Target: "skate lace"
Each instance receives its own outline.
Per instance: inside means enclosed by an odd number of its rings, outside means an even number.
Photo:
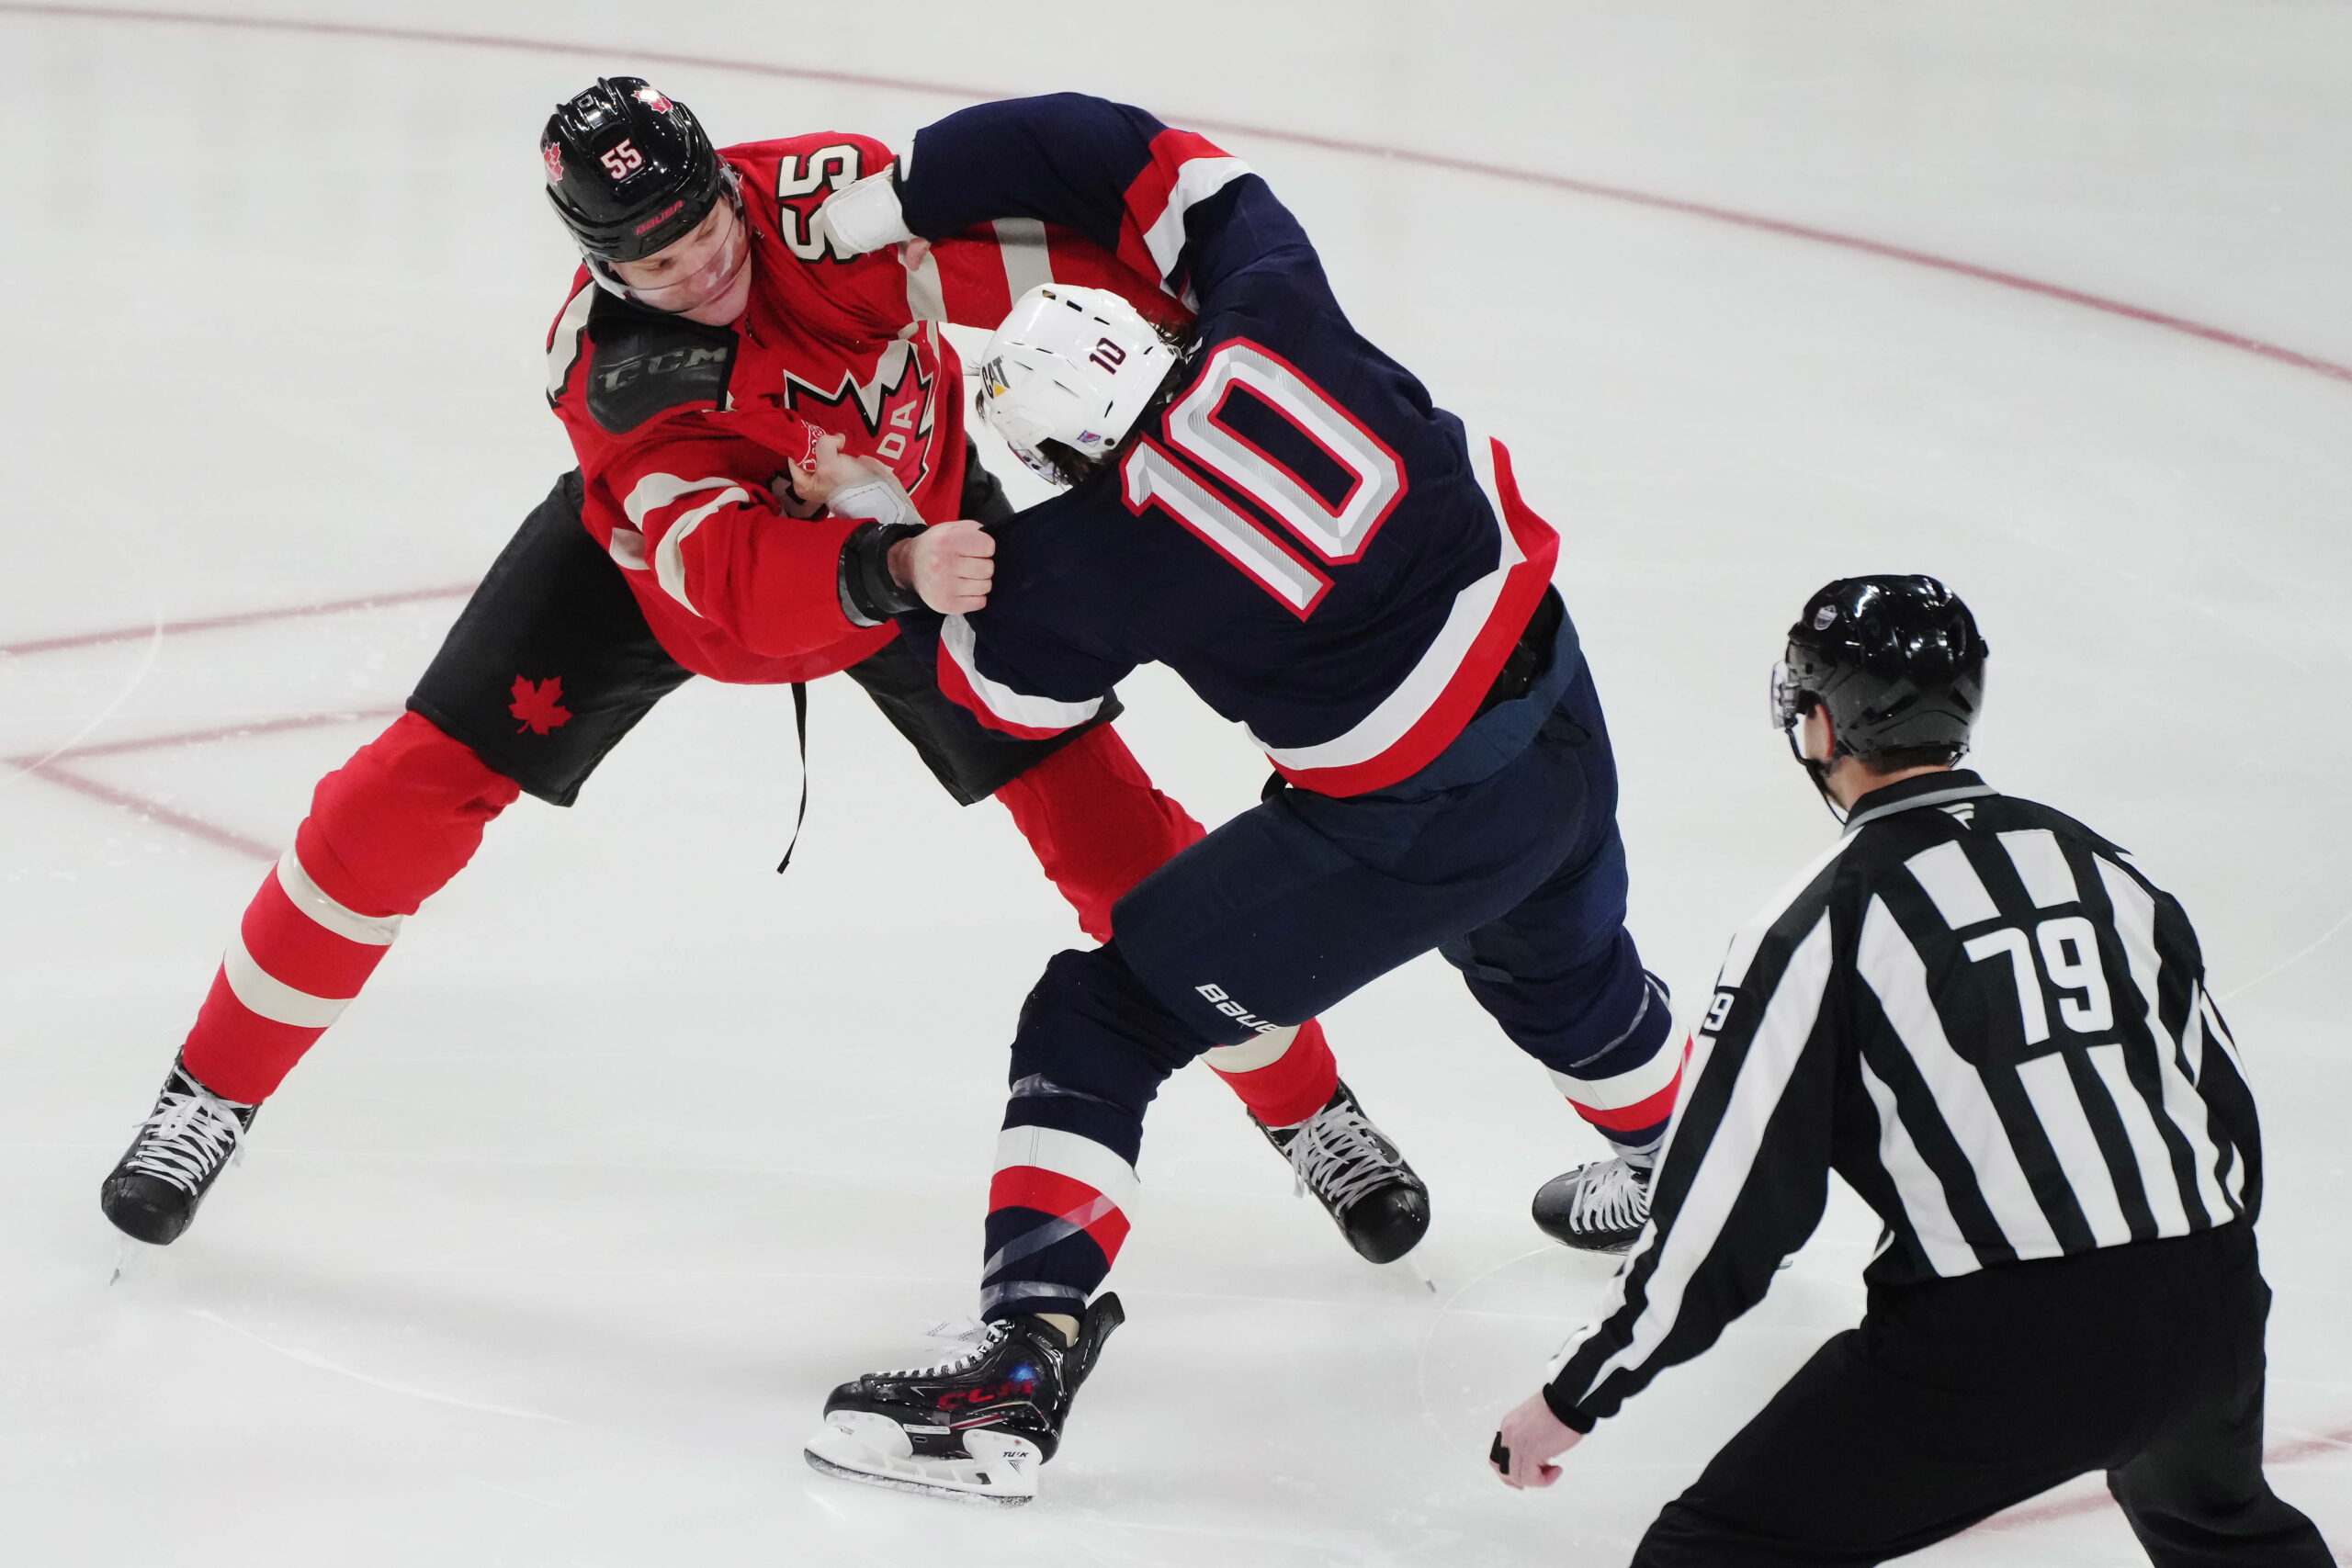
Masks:
[[[1577,1228],[1600,1231],[1638,1229],[1648,1217],[1647,1188],[1642,1173],[1627,1161],[1620,1157],[1607,1162],[1600,1170],[1579,1185],[1571,1207],[1570,1220]]]
[[[925,1331],[925,1337],[944,1346],[957,1347],[944,1359],[932,1364],[896,1369],[881,1375],[895,1378],[923,1378],[955,1374],[972,1368],[995,1349],[1009,1330],[1003,1322],[983,1323],[967,1317],[935,1324]]]
[[[175,1088],[165,1089],[154,1111],[144,1121],[135,1150],[125,1161],[124,1169],[156,1176],[193,1195],[209,1174],[219,1168],[233,1150],[243,1129],[241,1121],[220,1100],[200,1088],[188,1091]]]
[[[1295,1194],[1303,1195],[1311,1188],[1333,1211],[1342,1211],[1358,1198],[1395,1179],[1400,1164],[1361,1112],[1346,1105],[1328,1106],[1298,1129],[1286,1151],[1295,1173]]]

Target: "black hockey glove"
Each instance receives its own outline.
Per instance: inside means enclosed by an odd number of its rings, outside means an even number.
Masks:
[[[912,589],[899,585],[890,570],[888,557],[893,545],[924,533],[924,525],[866,522],[854,530],[845,541],[840,556],[838,581],[839,601],[845,615],[853,624],[864,627],[877,626],[899,614],[921,607],[922,600]]]

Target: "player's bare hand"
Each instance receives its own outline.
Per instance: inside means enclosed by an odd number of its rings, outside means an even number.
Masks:
[[[814,441],[808,458],[793,464],[788,476],[792,490],[802,502],[816,506],[825,503],[836,490],[866,479],[877,468],[888,471],[886,467],[868,459],[843,455],[843,437],[823,434]]]
[[[942,614],[965,614],[985,606],[993,578],[994,538],[977,521],[956,520],[932,525],[922,535],[899,542],[889,550],[889,566],[899,586],[912,589],[931,609]]]
[[[904,267],[910,273],[918,270],[933,250],[931,242],[919,238],[902,243],[899,248],[899,258]]]
[[[1516,1489],[1550,1487],[1562,1472],[1553,1461],[1578,1443],[1583,1436],[1559,1421],[1539,1392],[1509,1412],[1500,1421],[1487,1461],[1505,1484]]]

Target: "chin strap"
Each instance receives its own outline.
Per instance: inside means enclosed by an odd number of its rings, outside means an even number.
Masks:
[[[1826,780],[1833,763],[1821,761],[1808,757],[1804,753],[1798,739],[1798,730],[1803,716],[1800,712],[1792,716],[1783,733],[1792,756],[1804,770],[1816,789],[1826,807],[1841,827],[1847,822],[1849,814],[1838,806],[1827,787]]]
[[[1841,827],[1847,823],[1849,814],[1838,806],[1826,785],[1826,780],[1831,765],[1800,755],[1799,760],[1816,789],[1826,807]]]

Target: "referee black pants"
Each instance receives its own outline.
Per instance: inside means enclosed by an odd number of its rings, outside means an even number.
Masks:
[[[2077,1475],[2101,1470],[2132,1529],[2158,1568],[2263,1564],[2265,1568],[2329,1568],[2334,1560],[2311,1521],[2271,1492],[2261,1467],[2265,1321],[2269,1302],[2249,1225],[2242,1223],[2191,1236],[2007,1267],[1901,1290],[1874,1290],[1861,1325],[1829,1340],[1652,1525],[1634,1557],[1634,1568],[1871,1564],[1917,1551]]]

